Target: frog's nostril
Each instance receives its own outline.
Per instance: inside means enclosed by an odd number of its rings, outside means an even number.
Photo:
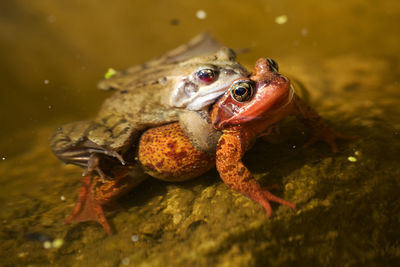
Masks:
[[[230,69],[223,69],[222,72],[226,75],[231,75],[236,73],[234,70]]]

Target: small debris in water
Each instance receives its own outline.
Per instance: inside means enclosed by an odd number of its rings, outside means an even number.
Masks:
[[[64,240],[61,238],[56,238],[52,243],[52,247],[55,248],[59,248],[64,244]]]
[[[122,262],[123,265],[129,265],[130,263],[130,259],[128,257],[124,257],[126,258],[123,258],[121,262]]]
[[[301,35],[304,36],[308,35],[309,31],[308,28],[302,28],[301,31]]]
[[[170,24],[174,26],[179,25],[180,21],[177,19],[172,19],[170,22]]]
[[[49,104],[48,109],[52,109],[52,106],[50,105]]]
[[[3,162],[5,159],[6,161],[6,157],[2,157]]]
[[[207,17],[207,13],[203,10],[198,10],[196,13],[196,17],[199,19],[203,20],[204,19]]]
[[[348,161],[353,162],[357,162],[357,158],[352,156],[349,156],[348,159]]]
[[[23,258],[27,256],[29,254],[26,252],[20,252],[20,254],[19,252],[17,256],[20,258]]]
[[[292,148],[295,149],[296,149],[296,145],[293,145]]]
[[[361,152],[357,150],[357,151],[354,152],[355,157],[356,156],[360,156],[361,154]]]
[[[43,247],[46,249],[48,249],[52,248],[52,242],[48,241],[46,241],[43,243]]]
[[[106,78],[104,79],[109,79],[115,75],[117,73],[115,69],[111,68],[108,68],[108,69],[104,76]]]
[[[49,80],[45,79],[47,80],[44,80],[44,84],[49,84]]]
[[[47,19],[49,23],[54,23],[56,21],[56,17],[52,15],[50,15],[50,17],[49,15]]]
[[[137,235],[133,235],[132,234],[131,239],[133,242],[137,242],[139,240],[139,236]]]
[[[61,195],[63,196],[60,196],[60,198],[63,202],[64,201],[66,200],[65,196]]]
[[[288,19],[287,15],[282,15],[275,18],[275,23],[279,24],[280,25],[285,24],[288,20]]]

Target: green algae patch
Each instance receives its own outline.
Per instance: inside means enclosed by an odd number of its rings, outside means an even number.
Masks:
[[[110,79],[111,78],[117,74],[117,71],[116,70],[112,68],[108,68],[107,72],[104,74],[104,78],[106,79]]]

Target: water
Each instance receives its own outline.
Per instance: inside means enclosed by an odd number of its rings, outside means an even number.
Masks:
[[[177,1],[120,1],[116,2],[80,1],[17,1],[0,2],[0,78],[2,85],[0,92],[0,222],[0,256],[5,266],[29,265],[86,266],[90,264],[102,266],[166,266],[220,265],[239,266],[305,264],[395,264],[400,260],[399,237],[400,210],[398,169],[400,125],[399,42],[400,2],[392,0],[380,2],[355,0],[349,1],[205,1],[197,2]],[[276,194],[295,202],[300,209],[296,212],[274,205],[275,216],[268,220],[259,205],[228,189],[219,179],[215,170],[197,179],[181,184],[173,184],[152,180],[147,181],[118,203],[124,209],[110,208],[106,214],[117,234],[109,238],[95,223],[64,225],[63,221],[72,209],[80,183],[80,170],[72,166],[62,166],[49,150],[48,139],[55,127],[69,121],[88,119],[94,116],[107,93],[97,91],[95,85],[109,67],[120,69],[143,62],[183,43],[195,35],[207,30],[222,43],[234,49],[250,49],[248,53],[239,55],[239,60],[250,68],[258,57],[271,57],[279,63],[281,71],[302,84],[309,90],[311,103],[338,131],[359,135],[359,139],[339,143],[340,154],[332,155],[326,145],[318,144],[309,148],[302,148],[305,139],[300,125],[288,122],[292,129],[282,142],[275,144],[261,142],[245,155],[245,163],[264,185],[279,184]],[[60,248],[44,249],[44,238],[61,238],[65,241]],[[199,19],[196,15],[201,10],[205,12],[205,19]],[[356,157],[356,162],[349,161],[349,157]],[[279,16],[283,24],[275,23]]]

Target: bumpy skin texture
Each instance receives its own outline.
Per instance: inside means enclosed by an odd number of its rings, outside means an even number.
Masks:
[[[144,167],[146,172],[152,176],[163,180],[174,181],[183,181],[200,175],[214,166],[215,162],[215,158],[206,153],[197,150],[186,136],[177,122],[170,124],[150,129],[145,132],[141,137],[139,144],[138,156],[139,160]]]
[[[226,185],[259,203],[266,209],[267,216],[271,216],[272,212],[269,201],[277,202],[295,209],[295,205],[271,194],[268,190],[261,188],[261,187],[241,160],[248,145],[246,138],[241,131],[233,131],[231,132],[225,132],[221,137],[218,143],[216,155],[217,169],[221,178]]]
[[[159,58],[117,73],[111,78],[100,83],[99,88],[107,90],[115,90],[114,94],[105,100],[95,120],[91,121],[82,121],[63,125],[57,129],[51,138],[50,145],[55,155],[64,163],[77,165],[85,168],[86,173],[94,170],[103,177],[101,165],[93,165],[90,160],[92,155],[100,155],[118,159],[123,166],[126,162],[125,152],[129,158],[131,152],[138,142],[141,132],[149,128],[178,121],[180,112],[188,110],[197,111],[204,110],[226,91],[235,79],[248,76],[247,70],[237,62],[235,53],[230,49],[220,45],[208,35],[201,35],[188,43],[171,51]],[[204,72],[211,76],[205,76]]]
[[[79,188],[78,199],[71,214],[66,218],[65,223],[75,223],[85,221],[96,221],[101,224],[108,234],[112,235],[112,230],[104,214],[102,206],[110,203],[120,196],[125,194],[140,183],[147,177],[140,168],[119,167],[111,171],[115,179],[103,181],[99,175],[87,174],[83,177],[80,189]]]
[[[234,84],[213,106],[211,112],[211,122],[216,131],[223,132],[216,145],[216,158],[210,155],[211,150],[201,151],[196,148],[177,122],[149,129],[141,136],[138,146],[138,160],[148,174],[157,178],[170,181],[183,181],[200,175],[211,168],[215,163],[220,176],[226,185],[259,203],[264,207],[269,217],[272,213],[270,201],[277,202],[295,210],[295,205],[270,193],[266,188],[262,188],[242,162],[242,158],[249,145],[277,122],[290,115],[297,116],[312,132],[311,142],[321,140],[329,144],[334,152],[337,150],[334,140],[340,138],[348,139],[349,137],[334,132],[321,118],[318,114],[298,97],[294,93],[289,80],[278,73],[276,63],[266,59],[259,59],[250,78],[241,79],[239,82],[252,84],[254,91],[249,99],[241,102],[234,99],[231,90],[235,88]],[[131,188],[144,179],[144,172],[139,170],[135,174],[133,166],[115,167],[119,165],[111,162],[109,166],[114,180],[104,182],[100,177],[88,175],[84,178],[78,201],[74,210],[66,222],[89,220],[97,220],[111,234],[111,230],[104,216],[101,206],[107,203],[116,197],[125,193]]]
[[[212,122],[215,128],[224,132],[217,143],[216,158],[217,169],[223,181],[231,188],[253,199],[264,207],[269,217],[272,213],[269,201],[277,202],[295,209],[296,205],[273,195],[267,190],[261,187],[241,161],[248,146],[269,129],[275,123],[290,115],[296,115],[312,132],[312,143],[319,140],[327,142],[335,153],[337,151],[335,139],[340,138],[348,139],[348,137],[333,131],[312,108],[295,95],[288,79],[278,74],[276,63],[270,60],[261,58],[256,63],[252,76],[248,79],[244,79],[239,82],[254,84],[254,92],[250,99],[245,101],[236,101],[232,92],[228,92],[213,105],[212,116]]]

